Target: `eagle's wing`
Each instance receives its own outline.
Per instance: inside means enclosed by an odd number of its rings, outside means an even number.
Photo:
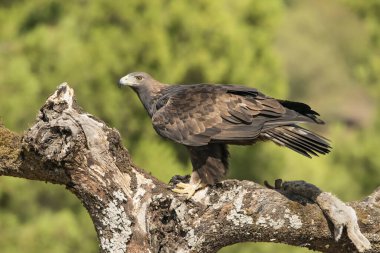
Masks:
[[[264,131],[283,125],[289,125],[298,122],[319,122],[316,116],[318,114],[313,111],[305,104],[285,101],[281,101],[268,97],[254,89],[238,86],[227,86],[205,85],[193,85],[177,87],[172,92],[168,92],[161,101],[158,101],[159,107],[152,117],[153,126],[160,135],[185,145],[192,146],[201,146],[206,145],[211,142],[217,142],[235,144],[246,144],[251,143]],[[284,106],[282,103],[288,104],[291,109]]]

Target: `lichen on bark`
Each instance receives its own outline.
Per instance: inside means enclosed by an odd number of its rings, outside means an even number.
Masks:
[[[19,136],[13,132],[7,129],[0,123],[0,169],[3,167],[8,167],[18,159],[21,151],[20,144],[20,140],[21,140],[20,136]]]

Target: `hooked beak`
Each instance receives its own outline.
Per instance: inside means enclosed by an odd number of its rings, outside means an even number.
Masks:
[[[123,86],[133,86],[134,84],[132,77],[128,75],[127,75],[123,77],[119,80],[119,84],[118,85],[120,89]]]

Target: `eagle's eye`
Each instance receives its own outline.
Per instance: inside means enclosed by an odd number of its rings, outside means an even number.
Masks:
[[[138,80],[142,80],[144,78],[141,76],[136,76],[134,77]]]

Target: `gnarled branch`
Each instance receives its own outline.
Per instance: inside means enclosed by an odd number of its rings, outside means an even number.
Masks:
[[[189,200],[171,191],[168,186],[136,167],[132,162],[128,152],[122,145],[119,133],[91,115],[82,111],[75,102],[73,90],[66,84],[62,84],[41,108],[35,124],[21,137],[0,126],[0,174],[50,182],[64,185],[84,203],[94,223],[100,243],[101,252],[215,252],[224,246],[243,241],[262,242],[278,242],[306,247],[324,252],[351,252],[357,250],[371,252],[380,252],[380,188],[364,200],[345,204],[334,197],[305,182],[292,182],[280,183],[273,189],[263,187],[255,183],[247,181],[227,180],[214,186],[200,190]],[[350,239],[341,229],[346,226]],[[373,246],[370,250],[366,237]]]

